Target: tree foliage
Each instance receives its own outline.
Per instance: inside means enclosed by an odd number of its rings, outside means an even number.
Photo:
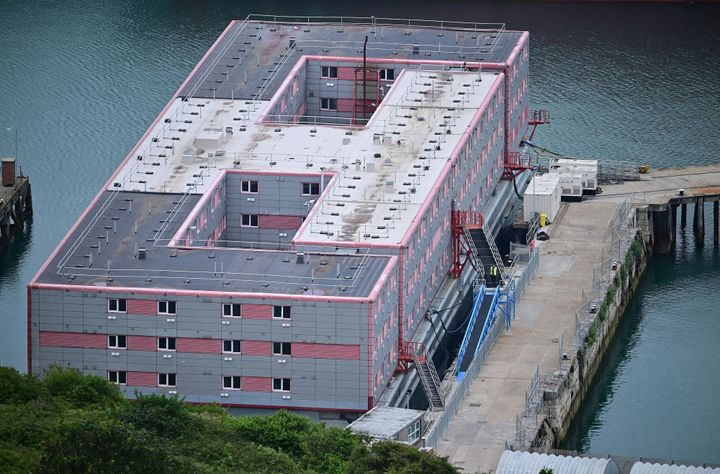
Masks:
[[[330,428],[284,410],[269,416],[231,417],[220,406],[192,406],[175,397],[136,394],[136,400],[126,401],[116,386],[99,377],[85,376],[72,369],[52,368],[44,379],[23,375],[13,369],[0,367],[0,472],[146,473],[161,474],[168,472],[217,473],[232,472],[275,473],[344,473],[387,472],[391,473],[458,472],[444,459],[402,444],[390,442],[368,443],[368,439],[341,428]]]

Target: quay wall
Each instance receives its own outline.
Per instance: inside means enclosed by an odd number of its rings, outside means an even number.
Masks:
[[[648,264],[651,249],[645,245],[639,232],[628,250],[624,262],[619,262],[603,300],[597,306],[597,311],[586,336],[578,343],[579,347],[575,353],[569,354],[559,369],[539,383],[537,412],[533,415],[538,417],[537,429],[532,431],[527,438],[531,447],[547,450],[557,447],[565,436],[573,419],[578,412],[614,335],[621,318]],[[526,412],[525,416],[533,416]]]

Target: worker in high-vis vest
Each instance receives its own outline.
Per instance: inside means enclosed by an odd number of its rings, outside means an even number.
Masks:
[[[497,266],[495,265],[490,266],[491,281],[493,284],[497,283]]]

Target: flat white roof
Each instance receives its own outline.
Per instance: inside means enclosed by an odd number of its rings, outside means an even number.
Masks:
[[[349,425],[349,428],[356,432],[365,433],[374,437],[384,439],[392,438],[403,429],[424,415],[424,411],[400,408],[379,406],[373,408]]]
[[[287,173],[335,173],[336,177],[330,189],[319,198],[306,223],[295,238],[302,241],[366,241],[378,243],[400,243],[440,175],[441,171],[498,77],[495,73],[429,70],[403,70],[365,128],[352,128],[328,125],[283,124],[279,125],[257,122],[268,105],[268,101],[205,99],[176,100],[150,131],[139,148],[140,159],[128,160],[110,187],[129,191],[203,194],[218,173],[225,169]],[[232,127],[232,134],[225,132],[227,127]]]
[[[559,185],[560,179],[560,174],[552,173],[543,174],[534,176],[524,192],[524,195],[551,195],[556,190]]]

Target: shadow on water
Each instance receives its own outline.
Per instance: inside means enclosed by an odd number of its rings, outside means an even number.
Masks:
[[[16,283],[21,269],[32,248],[32,240],[33,226],[32,221],[25,222],[25,227],[23,231],[16,234],[10,244],[0,251],[0,292],[6,285],[12,285]]]

